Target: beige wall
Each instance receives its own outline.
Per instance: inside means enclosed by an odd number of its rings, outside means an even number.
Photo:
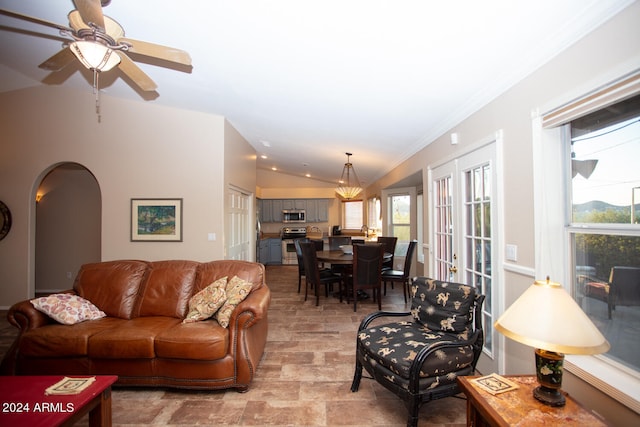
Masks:
[[[225,155],[225,136],[239,146],[248,144],[227,125],[223,117],[195,112],[168,108],[145,102],[120,100],[102,94],[102,119],[100,124],[94,110],[95,101],[90,86],[84,91],[76,91],[63,86],[42,86],[0,94],[0,127],[2,131],[2,154],[0,158],[0,198],[12,209],[13,226],[8,236],[0,242],[0,307],[6,308],[15,302],[33,296],[34,287],[35,219],[35,192],[46,171],[58,163],[73,162],[83,165],[95,176],[102,193],[102,260],[129,258],[154,260],[179,258],[205,261],[224,258],[223,238],[208,242],[206,233],[215,232],[219,237],[224,235],[224,168],[240,171],[248,170],[248,174],[232,173],[227,178],[229,183],[238,179],[242,188],[255,189],[255,161],[248,159],[246,145],[241,160]],[[130,242],[130,198],[183,198],[183,242]]]
[[[368,193],[373,194],[422,169],[425,189],[430,187],[426,177],[428,168],[466,152],[475,144],[495,134],[499,130],[503,131],[504,185],[502,225],[505,244],[513,244],[518,246],[518,262],[503,265],[503,283],[496,283],[503,291],[504,304],[508,307],[532,282],[535,269],[536,251],[535,245],[532,116],[533,111],[544,112],[548,109],[557,107],[629,72],[640,67],[640,3],[636,3],[628,9],[580,41],[508,91],[446,133],[384,177],[367,188]],[[600,412],[613,425],[633,425],[638,423],[638,414],[606,396],[571,373],[566,371],[565,391],[580,397],[583,404]],[[508,374],[534,373],[533,349],[506,339],[505,367]],[[459,144],[454,146],[450,142],[450,132],[459,133]],[[428,241],[430,230],[425,228],[424,240]],[[425,212],[429,212],[428,197],[425,197]]]

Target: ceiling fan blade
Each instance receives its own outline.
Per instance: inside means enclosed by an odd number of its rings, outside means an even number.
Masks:
[[[191,66],[191,56],[185,51],[178,49],[147,42],[126,38],[122,38],[118,39],[118,43],[123,42],[131,46],[128,51],[140,55],[159,59],[187,66]]]
[[[138,86],[144,91],[153,91],[157,88],[157,84],[125,54],[121,52],[117,52],[121,58],[121,61],[118,68]]]
[[[64,68],[76,59],[75,57],[69,48],[66,47],[60,51],[39,65],[40,68],[52,71],[58,71]]]
[[[90,28],[83,20],[81,16],[79,11],[74,9],[68,15],[69,24],[73,30],[77,32],[78,30],[83,29],[90,29]]]
[[[99,0],[74,0],[74,3],[81,16],[83,21],[87,24],[91,24],[92,23],[104,31],[105,27],[104,18],[101,4]]]
[[[124,30],[118,22],[111,18],[105,15],[104,17],[105,30],[106,34],[116,40],[124,36]],[[69,24],[73,30],[77,31],[83,29],[92,29],[83,19],[80,14],[79,10],[72,10],[68,15]]]
[[[59,30],[73,33],[72,29],[52,22],[22,14],[10,11],[4,9],[0,9],[0,14],[11,17],[42,25],[57,29]]]

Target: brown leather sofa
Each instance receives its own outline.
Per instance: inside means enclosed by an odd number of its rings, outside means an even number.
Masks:
[[[176,260],[152,262],[129,260],[84,264],[76,277],[72,292],[88,300],[108,315],[102,318],[69,325],[60,324],[34,308],[28,300],[14,304],[8,312],[8,321],[20,329],[20,334],[3,360],[1,370],[4,375],[118,375],[118,386],[161,386],[194,389],[218,389],[235,388],[239,391],[247,391],[255,373],[266,343],[268,327],[267,314],[270,301],[270,291],[266,284],[264,265],[254,262],[227,260],[203,263]],[[250,294],[233,310],[228,328],[223,328],[213,319],[183,324],[190,297],[225,275],[230,278],[236,276],[253,284]]]

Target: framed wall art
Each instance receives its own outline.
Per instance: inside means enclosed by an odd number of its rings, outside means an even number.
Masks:
[[[182,242],[182,198],[175,199],[131,199],[131,241],[177,242]]]

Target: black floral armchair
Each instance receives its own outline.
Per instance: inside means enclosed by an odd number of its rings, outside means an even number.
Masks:
[[[364,318],[359,327],[357,339],[355,372],[351,390],[357,392],[361,380],[363,368],[378,382],[403,400],[409,412],[407,426],[417,426],[419,407],[429,401],[458,394],[457,377],[473,374],[482,349],[484,338],[481,319],[481,308],[484,298],[473,286],[440,281],[423,277],[411,279],[411,312],[375,312]]]

